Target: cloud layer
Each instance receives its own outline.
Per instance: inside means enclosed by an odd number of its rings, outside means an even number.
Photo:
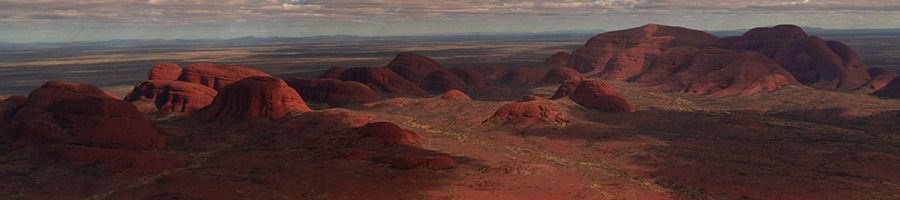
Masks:
[[[512,31],[549,31],[571,29],[617,29],[649,23],[666,23],[706,29],[729,29],[785,23],[836,28],[859,28],[900,27],[900,0],[861,0],[849,1],[827,0],[561,0],[553,1],[531,0],[459,0],[455,1],[411,0],[192,0],[83,0],[79,1],[57,0],[0,0],[0,35],[0,41],[43,40],[97,40],[117,38],[195,38],[281,35],[288,36],[335,34],[379,35],[407,35],[455,32]]]

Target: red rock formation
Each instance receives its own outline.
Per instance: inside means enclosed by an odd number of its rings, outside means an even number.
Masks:
[[[425,88],[431,91],[439,92],[443,92],[451,90],[465,90],[467,86],[465,82],[455,75],[455,74],[445,70],[436,70],[430,74],[426,77],[423,84]]]
[[[549,58],[548,58],[544,61],[544,65],[546,66],[557,67],[562,67],[567,66],[570,55],[568,52],[562,51],[558,51],[560,52],[557,52]]]
[[[201,119],[206,121],[219,120],[238,120],[261,119],[279,120],[291,112],[305,112],[311,110],[296,91],[281,80],[273,77],[250,77],[236,82],[223,89],[215,98],[212,104],[200,110],[198,113]]]
[[[458,90],[450,90],[440,95],[440,98],[446,100],[456,100],[465,101],[472,100],[470,97],[463,92]]]
[[[582,81],[569,81],[562,83],[558,88],[554,94],[550,99],[554,100],[564,98],[564,97],[568,97],[572,92],[574,92],[575,88],[579,86]]]
[[[400,127],[395,124],[388,122],[377,122],[371,123],[357,129],[360,134],[369,138],[372,138],[381,143],[390,144],[410,144],[415,143],[424,139],[424,137],[415,132],[400,128]]]
[[[318,77],[320,79],[340,79],[341,75],[346,69],[342,67],[338,66],[334,66],[330,68]]]
[[[529,100],[513,102],[502,105],[485,123],[508,125],[521,128],[534,128],[548,126],[554,126],[561,127],[566,125],[569,121],[564,113],[558,110],[558,108],[551,102],[545,99],[536,99],[532,100]]]
[[[181,81],[196,83],[210,87],[220,92],[227,86],[235,82],[249,77],[262,76],[270,76],[269,74],[253,69],[230,65],[206,63],[196,63],[189,65],[183,69],[182,73],[178,80]]]
[[[742,95],[747,96],[762,92],[774,91],[786,85],[797,83],[790,74],[777,63],[755,52],[738,53],[731,50],[709,47],[702,50],[690,47],[672,49],[663,55],[641,75],[636,78],[637,82],[643,85],[657,87],[687,93],[693,95],[702,95],[723,96]]]
[[[834,41],[826,41],[814,36],[809,36],[799,27],[792,25],[780,25],[769,28],[756,28],[749,31],[740,37],[734,40],[730,47],[735,49],[756,51],[778,62],[794,76],[796,80],[803,84],[822,89],[855,89],[864,85],[870,78],[866,68],[860,61],[857,54],[850,48],[842,43]]]
[[[566,67],[554,67],[548,72],[546,74],[540,82],[544,84],[557,84],[566,82],[571,81],[580,81],[585,79],[582,74],[576,70]]]
[[[151,69],[148,76],[148,80],[177,80],[182,73],[182,69],[179,65],[172,63],[158,63]]]
[[[885,98],[900,98],[900,78],[896,78],[893,80],[885,86],[878,90],[873,93],[872,95]]]
[[[860,90],[871,92],[877,91],[885,86],[898,76],[896,73],[884,67],[873,67],[869,68],[868,72],[871,78],[870,80],[859,89]]]
[[[369,123],[374,117],[374,116],[341,108],[333,108],[329,109],[319,110],[304,113],[298,116],[285,120],[282,127],[289,129],[305,129],[327,131],[340,131],[348,129],[361,127]]]
[[[491,86],[490,80],[481,72],[477,69],[471,68],[455,68],[448,70],[452,73],[455,74],[458,78],[462,80],[468,85],[476,88],[480,88],[487,87]]]
[[[6,97],[0,98],[0,127],[13,115],[17,108],[18,108],[24,103],[27,97],[21,96],[14,96],[10,97]]]
[[[193,112],[211,104],[214,98],[217,94],[216,90],[199,84],[187,82],[163,80],[151,80],[149,81],[144,81],[135,86],[133,90],[125,97],[125,101],[131,102],[145,100],[153,101],[158,111],[165,112]]]
[[[649,24],[638,28],[602,33],[592,38],[582,47],[574,51],[569,59],[568,66],[581,72],[602,71],[604,77],[616,79],[626,79],[640,73],[644,67],[652,62],[658,54],[670,48],[682,46],[705,46],[712,45],[717,41],[717,37],[701,31],[677,27]]]
[[[317,103],[326,103],[333,106],[342,106],[350,104],[363,104],[373,102],[377,100],[377,95],[371,88],[361,83],[353,81],[344,81],[333,79],[319,79],[315,80],[297,79],[291,79],[286,82],[299,93],[305,101]]]
[[[506,83],[519,84],[525,84],[538,83],[545,77],[546,71],[542,69],[534,68],[528,68],[520,67],[518,68],[509,68],[504,75],[500,80]]]
[[[425,80],[428,75],[435,71],[443,69],[442,65],[428,57],[409,52],[405,52],[397,55],[386,67],[413,83],[422,87],[425,87]]]
[[[385,67],[358,67],[348,69],[341,75],[340,79],[347,81],[356,81],[365,84],[374,89],[390,93],[405,94],[418,94],[425,93],[425,91],[413,83],[407,80]]]
[[[103,148],[138,150],[163,148],[165,143],[164,138],[136,108],[130,103],[114,99],[106,96],[105,92],[94,86],[62,82],[48,82],[40,88],[32,92],[0,130],[4,143],[14,143],[14,147],[42,144],[75,144],[85,146]]]
[[[605,112],[634,112],[636,111],[635,107],[617,93],[613,88],[613,87],[600,80],[590,80],[588,81],[582,81],[569,96],[575,102],[585,107]]]

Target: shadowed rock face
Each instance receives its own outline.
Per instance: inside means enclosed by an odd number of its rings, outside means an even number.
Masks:
[[[221,92],[225,87],[235,82],[249,77],[262,76],[270,77],[270,74],[253,69],[230,65],[206,63],[196,63],[189,65],[183,69],[182,73],[178,79],[180,81],[191,82],[207,86]]]
[[[25,101],[28,97],[20,96],[14,96],[10,97],[6,97],[0,98],[0,127],[2,127],[5,122],[15,113],[16,109],[20,107]]]
[[[900,98],[900,78],[894,78],[893,81],[892,81],[882,88],[873,93],[873,95],[880,97],[887,98]]]
[[[561,127],[566,126],[569,121],[566,115],[558,109],[558,107],[549,100],[535,97],[531,97],[520,101],[508,103],[502,106],[488,119],[484,123],[503,125],[508,125],[520,128],[537,128],[550,126]]]
[[[359,82],[365,84],[374,89],[390,93],[405,94],[418,94],[425,93],[425,91],[413,83],[407,80],[385,67],[358,67],[354,68],[350,68],[343,72],[340,77],[341,80]]]
[[[808,35],[799,27],[792,25],[780,25],[769,28],[756,28],[749,31],[740,37],[728,42],[734,42],[729,46],[734,49],[755,51],[779,63],[793,75],[797,81],[803,84],[822,89],[855,89],[860,87],[870,80],[867,67],[862,64],[854,50],[842,43],[834,41],[826,41],[820,38]]]
[[[884,87],[894,79],[897,77],[897,74],[893,71],[884,67],[873,67],[868,70],[869,75],[872,77],[865,85],[858,89],[863,91],[872,92],[879,90]]]
[[[557,52],[549,58],[548,58],[544,61],[544,65],[546,66],[555,67],[562,67],[567,66],[570,55],[568,52],[562,51],[558,51],[560,52]]]
[[[480,88],[487,87],[491,86],[491,80],[489,80],[487,76],[480,71],[476,69],[472,68],[455,68],[448,70],[452,73],[455,74],[458,78],[462,80],[468,85],[476,88]]]
[[[165,139],[137,109],[133,104],[108,97],[104,92],[95,86],[61,82],[49,82],[40,88],[32,92],[0,130],[4,143],[14,143],[15,147],[42,144],[72,144],[102,148],[139,150],[151,148],[156,149],[164,148]]]
[[[736,95],[748,96],[761,92],[767,92],[776,90],[786,85],[797,83],[790,74],[777,63],[755,52],[738,53],[731,50],[712,47],[701,49],[689,47],[671,49],[661,56],[649,67],[645,73],[637,77],[636,81],[644,85],[682,92],[693,95],[731,96]]]
[[[636,28],[603,33],[593,37],[582,47],[574,51],[568,60],[568,66],[582,72],[600,71],[605,72],[603,76],[616,79],[626,79],[641,72],[643,67],[647,65],[660,53],[670,48],[682,46],[692,46],[699,47],[711,45],[717,41],[717,37],[701,31],[669,26],[650,24]]]
[[[179,81],[159,80],[142,81],[125,97],[125,101],[131,102],[145,100],[153,101],[158,111],[165,112],[193,112],[211,104],[218,91],[200,84]]]
[[[611,85],[599,80],[590,80],[588,81],[583,81],[573,90],[569,96],[575,102],[585,107],[605,112],[634,112],[636,111],[635,107],[617,93]]]
[[[438,92],[443,92],[451,90],[465,90],[467,86],[465,82],[454,74],[446,70],[436,70],[427,76],[424,82],[425,88],[431,91]]]
[[[393,71],[402,77],[419,86],[425,87],[425,80],[428,75],[435,71],[443,69],[442,65],[428,57],[413,53],[405,52],[397,55],[386,67]]]
[[[361,104],[373,102],[377,100],[377,95],[371,88],[361,83],[353,81],[344,81],[333,79],[319,79],[315,80],[297,79],[291,79],[286,82],[299,93],[305,101],[319,103],[326,103],[333,106],[342,106],[350,104]]]
[[[198,113],[201,119],[206,121],[219,120],[243,120],[258,119],[279,120],[291,112],[305,112],[311,110],[296,91],[281,80],[273,77],[251,77],[236,82],[223,89],[215,98],[212,104],[200,110]]]
[[[568,97],[573,91],[574,93],[575,88],[579,86],[582,81],[568,81],[561,84],[550,99],[554,100],[559,99],[566,97]]]
[[[338,66],[334,66],[330,68],[325,72],[318,77],[320,79],[340,79],[341,75],[346,69],[342,67]]]
[[[172,63],[158,63],[151,69],[148,76],[148,80],[177,80],[182,73],[182,69],[179,65]]]
[[[529,68],[520,67],[516,68],[512,68],[508,69],[501,79],[502,82],[513,84],[525,84],[538,83],[545,77],[546,71],[542,69],[534,68]]]
[[[415,143],[424,139],[424,137],[415,132],[403,129],[395,124],[388,122],[377,122],[373,123],[370,123],[357,129],[358,132],[362,135],[375,140],[378,142],[388,144],[411,144]]]
[[[563,83],[569,81],[580,81],[585,79],[582,74],[576,70],[566,67],[555,67],[548,71],[547,73],[541,81],[541,83],[548,84],[556,84]]]

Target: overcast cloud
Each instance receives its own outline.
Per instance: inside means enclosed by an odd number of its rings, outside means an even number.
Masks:
[[[710,30],[737,29],[786,23],[827,28],[900,28],[900,0],[856,0],[852,1],[822,0],[594,0],[525,1],[519,0],[464,0],[460,1],[400,0],[219,0],[83,0],[79,1],[59,0],[0,0],[0,41],[26,42],[37,41],[68,41],[149,38],[225,38],[247,36],[299,36],[345,34],[356,35],[408,35],[471,32],[529,32],[583,29],[621,29],[651,23],[670,24]]]

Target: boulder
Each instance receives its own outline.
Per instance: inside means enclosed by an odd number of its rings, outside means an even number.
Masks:
[[[377,94],[370,88],[364,84],[353,81],[345,81],[334,79],[319,79],[315,80],[297,79],[290,79],[286,82],[299,93],[305,101],[317,103],[326,103],[333,106],[342,106],[350,104],[363,104],[373,102],[377,100]]]
[[[195,63],[184,68],[178,80],[181,81],[196,83],[210,87],[220,92],[227,86],[235,82],[249,77],[262,76],[270,77],[271,75],[264,72],[253,69],[238,66],[221,64],[203,63]]]
[[[385,67],[358,67],[356,68],[349,68],[341,75],[340,79],[346,81],[356,81],[367,85],[371,88],[377,90],[390,93],[403,94],[421,94],[426,92],[424,90],[415,84],[409,81]]]
[[[135,86],[133,90],[125,97],[125,101],[133,102],[146,100],[153,102],[158,111],[167,112],[193,112],[211,104],[218,92],[211,88],[199,84],[187,82],[166,80],[151,80],[144,81]]]
[[[281,80],[273,77],[260,76],[242,79],[226,87],[214,98],[213,103],[198,112],[200,119],[205,121],[222,120],[243,120],[258,119],[279,120],[291,112],[306,112],[311,110],[296,91]]]
[[[502,105],[491,117],[484,121],[484,123],[491,124],[508,125],[520,128],[536,128],[549,126],[554,127],[563,127],[567,125],[569,121],[566,115],[558,109],[554,103],[545,99],[535,98],[535,99],[513,102]]]
[[[600,80],[591,80],[587,81],[582,81],[569,96],[575,102],[585,107],[605,112],[634,112],[636,111],[635,107],[617,93],[612,86]]]
[[[890,82],[885,86],[878,90],[873,93],[872,94],[872,95],[884,98],[891,98],[893,99],[900,98],[900,78],[896,78]]]
[[[172,63],[167,63],[159,63],[153,66],[153,67],[150,71],[148,76],[148,80],[177,80],[182,73],[182,69],[179,65]]]
[[[393,71],[402,77],[419,86],[424,87],[426,77],[433,72],[439,70],[443,69],[442,65],[428,57],[409,52],[405,52],[397,55],[386,67]]]

